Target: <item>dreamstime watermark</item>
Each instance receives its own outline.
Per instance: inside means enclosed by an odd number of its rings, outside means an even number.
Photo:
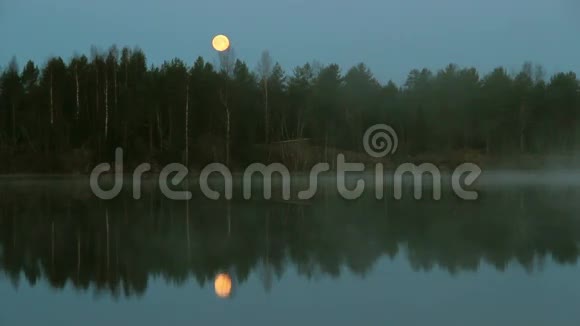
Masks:
[[[405,163],[398,166],[393,173],[393,194],[395,199],[401,199],[403,195],[403,177],[407,174],[412,175],[414,199],[422,199],[424,175],[431,175],[433,199],[438,201],[441,197],[442,188],[440,168],[431,163],[423,163],[419,165],[411,163]],[[247,200],[252,198],[253,175],[262,174],[264,199],[272,199],[272,181],[275,174],[281,176],[282,200],[291,200],[291,174],[288,168],[279,162],[267,165],[260,163],[253,163],[244,170],[242,178],[243,198]],[[363,145],[367,154],[376,159],[380,159],[396,152],[398,145],[398,138],[394,128],[384,124],[377,124],[368,128],[363,137]],[[114,184],[112,188],[107,190],[102,189],[98,179],[102,174],[111,171],[111,163],[101,163],[94,168],[90,175],[90,186],[94,194],[100,199],[109,200],[118,196],[123,188],[124,175],[123,166],[123,148],[117,148],[115,153]],[[363,196],[366,183],[363,177],[358,177],[354,188],[347,188],[347,173],[361,173],[366,171],[365,163],[352,163],[346,162],[344,154],[339,153],[336,158],[336,185],[338,193],[345,199],[353,200]],[[165,166],[159,173],[159,187],[164,196],[172,200],[189,200],[193,197],[191,191],[170,189],[169,180],[174,187],[180,184],[189,176],[187,167],[179,163],[172,163]],[[213,200],[219,200],[223,194],[211,188],[208,181],[211,174],[220,174],[224,181],[223,197],[228,200],[233,199],[233,176],[229,168],[222,163],[211,163],[203,168],[199,176],[199,187],[204,196]],[[464,200],[475,200],[479,197],[476,191],[465,190],[464,186],[471,186],[482,173],[481,167],[473,163],[463,163],[456,167],[451,176],[451,187],[456,196]],[[326,163],[317,163],[310,170],[307,189],[298,192],[297,197],[300,201],[313,198],[318,190],[318,180],[321,173],[330,172],[330,165]],[[133,199],[140,199],[143,174],[151,170],[150,163],[141,163],[132,173]],[[374,164],[374,173],[375,197],[380,200],[384,198],[385,182],[385,171],[383,163]]]

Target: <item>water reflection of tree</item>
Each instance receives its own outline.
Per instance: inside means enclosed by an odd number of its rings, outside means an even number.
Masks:
[[[301,205],[267,202],[262,203],[193,201],[188,204],[166,200],[157,195],[147,193],[140,202],[125,197],[109,202],[97,201],[81,192],[54,191],[50,189],[31,191],[2,191],[0,198],[0,268],[16,283],[23,276],[31,285],[44,278],[55,288],[62,288],[68,283],[79,289],[94,289],[117,296],[143,295],[150,277],[160,277],[166,281],[179,284],[193,276],[201,286],[212,282],[217,272],[232,269],[238,282],[244,282],[253,271],[260,274],[266,287],[282,277],[285,269],[293,265],[305,277],[337,277],[345,268],[362,276],[369,272],[379,257],[403,254],[415,270],[429,270],[437,266],[452,273],[477,269],[484,261],[503,271],[509,263],[517,262],[531,272],[549,255],[559,263],[576,263],[578,256],[578,243],[580,239],[580,222],[573,217],[577,204],[569,201],[574,195],[570,189],[553,196],[534,188],[485,193],[478,203],[448,199],[438,202],[426,200],[419,203],[412,200],[384,203],[362,199],[353,203],[338,199]]]

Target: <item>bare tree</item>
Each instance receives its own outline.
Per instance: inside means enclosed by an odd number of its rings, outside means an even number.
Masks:
[[[109,76],[112,76],[113,105],[113,109],[116,110],[117,108],[117,70],[119,54],[118,48],[114,45],[109,48],[108,54],[106,58],[104,66],[105,78],[105,88],[104,92],[105,98],[105,142],[107,141],[110,127],[111,116],[113,112],[111,110],[109,104],[110,104],[109,97],[110,86],[109,85]]]
[[[269,142],[269,130],[270,128],[268,100],[268,81],[272,73],[272,60],[270,55],[268,51],[264,50],[261,55],[260,61],[258,63],[258,75],[260,76],[263,89],[264,103],[264,119],[265,139],[265,143],[268,144]]]
[[[108,86],[108,72],[106,68],[105,71],[105,88],[104,92],[105,100],[105,127],[104,131],[105,141],[106,143],[108,136],[109,118],[108,93],[109,84]]]
[[[100,86],[99,77],[99,66],[100,56],[99,52],[97,48],[93,46],[90,51],[91,52],[91,56],[95,70],[96,88],[96,111],[98,115],[99,109],[99,90]]]
[[[119,56],[119,52],[118,48],[114,45],[110,48],[109,52],[109,56],[113,59],[114,66],[113,64],[113,82],[114,110],[117,110],[118,100],[118,82],[117,69]]]
[[[189,99],[189,81],[187,76],[186,78],[186,94],[185,115],[185,164],[186,168],[188,166],[189,152]]]
[[[80,115],[80,87],[78,70],[79,62],[75,61],[74,71],[75,75],[75,79],[76,97],[76,110],[75,119],[78,120]]]
[[[54,107],[53,88],[53,72],[51,67],[50,72],[50,125],[52,126],[54,123]]]
[[[224,76],[224,84],[220,92],[220,99],[221,103],[224,107],[226,115],[225,150],[226,160],[226,165],[229,165],[230,155],[230,141],[231,119],[231,110],[229,100],[229,86],[231,80],[233,76],[233,72],[235,63],[235,54],[233,48],[229,48],[229,49],[225,51],[219,52],[220,66],[221,71]]]

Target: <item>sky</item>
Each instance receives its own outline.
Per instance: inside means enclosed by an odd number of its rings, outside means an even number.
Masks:
[[[215,1],[181,0],[0,0],[0,66],[6,66],[12,57],[16,57],[21,66],[29,59],[42,64],[51,56],[60,56],[67,61],[75,54],[88,54],[92,45],[104,50],[113,45],[143,48],[149,63],[157,65],[177,57],[191,64],[199,55],[213,63],[218,63],[217,53],[210,47],[213,35],[223,33],[230,37],[236,56],[255,68],[261,52],[265,50],[290,73],[295,66],[314,61],[324,64],[338,63],[343,71],[360,62],[367,64],[379,81],[403,82],[411,69],[426,67],[436,71],[453,62],[461,66],[473,66],[485,74],[499,65],[515,73],[526,60],[543,66],[547,72],[574,71],[580,75],[580,1],[574,0],[333,0],[221,0]]]

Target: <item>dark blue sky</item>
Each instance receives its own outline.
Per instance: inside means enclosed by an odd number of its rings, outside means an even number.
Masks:
[[[91,45],[106,49],[112,44],[138,46],[144,50],[150,63],[157,64],[178,56],[190,64],[199,54],[211,62],[217,62],[217,55],[211,48],[211,37],[218,33],[227,34],[231,39],[236,55],[254,68],[262,50],[269,49],[274,60],[280,62],[288,72],[295,66],[313,60],[325,63],[339,63],[344,70],[361,61],[368,64],[379,80],[403,81],[410,69],[424,67],[439,69],[451,62],[464,66],[474,66],[485,72],[501,64],[511,71],[517,70],[525,60],[544,65],[547,71],[580,71],[580,3],[575,0],[337,0],[245,0],[194,1],[190,0],[51,0],[0,0],[0,65],[6,65],[12,56],[16,56],[21,65],[29,58],[42,63],[51,55],[58,55],[67,60],[75,53],[88,53]]]

